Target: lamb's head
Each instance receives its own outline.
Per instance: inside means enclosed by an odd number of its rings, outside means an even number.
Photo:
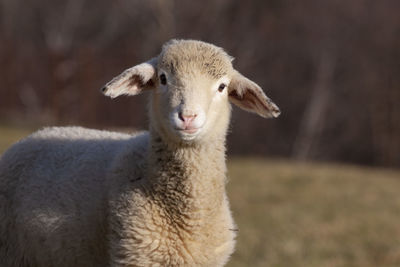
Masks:
[[[211,44],[199,41],[187,40],[171,40],[163,46],[161,53],[156,57],[146,62],[126,70],[107,84],[102,89],[104,94],[111,97],[116,97],[120,95],[135,95],[145,90],[152,90],[153,92],[150,103],[150,112],[151,126],[163,137],[173,142],[194,143],[201,142],[210,138],[217,138],[225,135],[229,123],[230,113],[230,106],[229,101],[245,110],[256,113],[263,117],[277,117],[280,113],[278,107],[266,96],[258,85],[243,76],[232,67],[232,58],[222,49]]]

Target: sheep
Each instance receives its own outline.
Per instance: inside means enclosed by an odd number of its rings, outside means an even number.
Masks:
[[[192,40],[172,40],[163,45],[161,52],[158,56],[126,70],[103,87],[102,92],[107,96],[114,98],[122,95],[135,95],[149,90],[149,131],[127,134],[74,127],[59,127],[45,128],[20,141],[9,149],[0,160],[0,266],[224,266],[234,250],[236,227],[232,217],[225,189],[226,179],[225,140],[231,112],[230,102],[247,111],[255,113],[263,117],[277,117],[280,113],[279,108],[266,96],[258,85],[246,78],[233,68],[232,59],[223,49],[208,43]]]

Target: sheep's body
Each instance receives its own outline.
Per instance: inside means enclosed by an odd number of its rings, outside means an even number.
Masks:
[[[114,260],[115,265],[149,266],[158,262],[161,266],[206,266],[219,266],[226,262],[233,249],[234,228],[225,195],[223,189],[225,181],[217,175],[224,175],[224,154],[209,158],[209,151],[182,151],[175,153],[169,152],[162,143],[154,141],[151,146],[164,151],[152,159],[148,153],[149,133],[142,133],[135,136],[74,127],[70,128],[49,128],[38,132],[17,144],[6,153],[0,162],[1,188],[8,188],[8,192],[1,192],[0,210],[2,230],[0,238],[0,266],[102,266],[109,261],[109,248],[125,256]],[[152,184],[152,175],[158,175],[159,171],[167,178],[155,188]],[[156,161],[161,157],[165,160],[154,164],[147,171],[147,160]],[[107,245],[107,235],[111,232],[119,233],[115,236],[111,233],[111,244]],[[200,178],[182,180],[187,175]],[[219,194],[209,193],[212,186]],[[196,169],[189,167],[196,160]],[[171,202],[166,202],[164,198],[169,198]],[[14,175],[7,179],[10,172]],[[202,167],[208,170],[205,174]]]
[[[264,94],[260,88],[233,69],[230,62],[231,58],[220,48],[198,41],[173,41],[165,45],[160,55],[152,60],[129,69],[106,85],[102,90],[106,95],[114,97],[123,94],[135,95],[146,88],[154,90],[150,99],[150,131],[132,135],[85,129],[77,127],[49,128],[36,133],[12,147],[0,160],[0,267],[89,266],[221,266],[226,263],[234,248],[235,229],[225,191],[226,176],[225,153],[225,139],[230,117],[230,106],[228,99],[244,109],[266,117],[279,115],[279,110]],[[229,92],[225,89],[229,83]]]

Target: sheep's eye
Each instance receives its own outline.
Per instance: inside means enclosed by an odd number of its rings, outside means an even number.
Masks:
[[[220,84],[220,85],[218,89],[219,92],[223,92],[224,88],[225,90],[226,85],[224,83]]]
[[[166,85],[167,81],[166,76],[165,74],[161,74],[160,77],[160,81],[162,85]]]

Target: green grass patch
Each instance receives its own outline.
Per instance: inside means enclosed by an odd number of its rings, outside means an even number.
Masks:
[[[26,128],[3,125],[0,124],[0,155],[6,150],[14,143],[32,133],[35,130],[32,128]]]

